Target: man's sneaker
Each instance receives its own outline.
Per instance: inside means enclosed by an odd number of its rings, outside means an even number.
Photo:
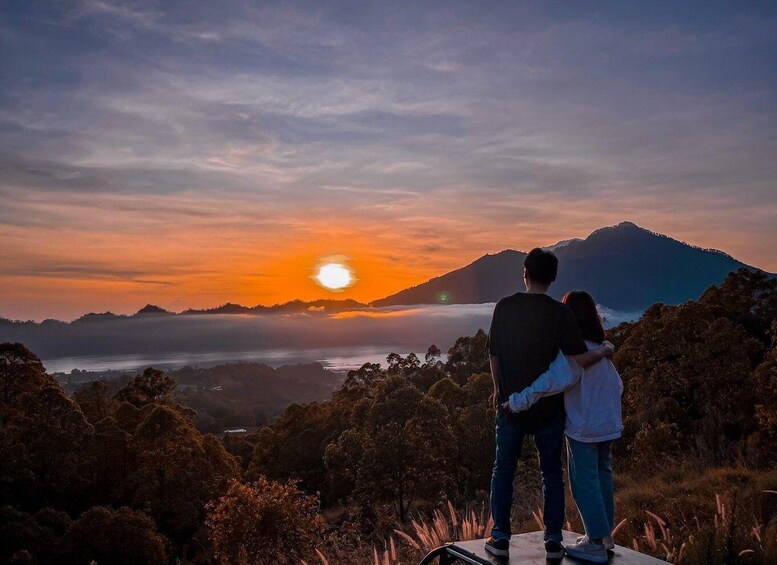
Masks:
[[[615,545],[612,537],[604,537],[603,540],[603,544],[607,551],[614,551]],[[579,536],[576,540],[577,543],[579,543],[586,539],[586,536]]]
[[[608,563],[608,558],[607,551],[604,544],[596,543],[590,540],[587,536],[583,536],[577,543],[566,546],[566,553],[570,556],[582,560],[597,563]]]
[[[561,543],[555,540],[547,540],[544,542],[546,554],[546,559],[559,559],[563,558],[565,552],[565,548]]]
[[[494,555],[500,557],[509,557],[509,548],[510,542],[506,539],[494,539],[493,537],[489,537],[485,543],[485,550]]]

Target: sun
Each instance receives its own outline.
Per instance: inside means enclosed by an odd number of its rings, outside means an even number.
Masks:
[[[352,271],[346,263],[342,260],[333,260],[333,258],[324,261],[319,265],[313,278],[318,284],[327,289],[333,291],[340,291],[350,286],[356,281]]]

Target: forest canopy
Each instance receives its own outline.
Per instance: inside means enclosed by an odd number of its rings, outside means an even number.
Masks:
[[[487,497],[494,447],[486,334],[482,331],[458,339],[443,362],[440,349],[432,345],[424,357],[389,355],[386,365],[366,364],[350,373],[328,401],[289,405],[278,418],[249,435],[220,437],[200,432],[194,424],[198,413],[175,394],[176,381],[152,367],[130,379],[116,392],[99,380],[69,397],[33,353],[21,344],[0,344],[0,539],[0,561],[23,563],[262,563],[318,559],[316,551],[339,563],[360,562],[393,533],[445,506],[480,509]],[[617,325],[607,336],[618,346],[614,361],[624,380],[625,434],[615,450],[621,484],[661,483],[666,468],[745,469],[758,478],[761,491],[777,488],[777,477],[767,474],[777,460],[777,282],[762,273],[742,269],[694,301],[677,306],[653,305],[638,322]],[[777,549],[777,518],[764,506],[747,506],[739,505],[759,520],[759,543],[749,533],[753,523],[737,523],[736,551],[752,550],[749,563],[767,562]],[[628,532],[636,532],[650,501],[623,503]],[[291,539],[306,540],[290,552],[275,555]],[[522,465],[529,470],[535,463],[529,449]],[[418,550],[406,544],[405,555],[417,556]],[[678,522],[676,531],[688,534],[683,522]],[[714,531],[707,547],[715,547]]]

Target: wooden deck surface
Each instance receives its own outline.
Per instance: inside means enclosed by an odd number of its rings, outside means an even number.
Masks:
[[[457,542],[453,543],[452,549],[460,548],[462,555],[477,557],[470,562],[479,564],[520,565],[546,565],[550,563],[564,565],[581,564],[586,562],[567,556],[560,560],[547,561],[545,557],[542,532],[538,531],[517,535],[513,535],[511,539],[509,559],[495,557],[485,551],[484,546],[485,539]],[[666,562],[617,545],[610,555],[609,563],[615,565],[654,565]],[[580,534],[564,531],[564,543],[575,543],[576,539]]]

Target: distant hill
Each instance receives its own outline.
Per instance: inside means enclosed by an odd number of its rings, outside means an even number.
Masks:
[[[136,312],[135,316],[156,315],[170,315],[174,313],[155,305],[148,304]]]
[[[599,304],[618,311],[640,311],[655,303],[675,304],[698,298],[709,285],[721,283],[727,274],[747,265],[720,251],[699,248],[650,231],[628,221],[617,225],[596,230],[586,238],[569,240],[551,246],[559,259],[559,275],[550,292],[557,299],[572,289],[584,289],[591,293]],[[466,266],[372,303],[373,306],[454,303],[480,303],[493,302],[523,289],[522,272],[526,252],[506,250],[493,255],[486,255]]]
[[[71,322],[77,324],[94,322],[111,321],[134,318],[140,318],[164,316],[182,316],[209,314],[253,314],[276,313],[298,313],[302,312],[317,313],[329,313],[370,308],[367,304],[362,303],[349,299],[322,299],[311,301],[303,301],[298,299],[270,306],[260,305],[249,307],[234,303],[227,303],[217,307],[204,309],[188,309],[178,314],[155,305],[148,304],[132,315],[120,314],[115,314],[109,311],[101,313],[87,313]],[[0,316],[0,324],[19,323]],[[66,323],[58,320],[48,319],[41,323],[54,324]]]
[[[233,303],[227,303],[219,307],[207,309],[188,309],[180,314],[184,315],[205,314],[251,314],[274,313],[311,312],[337,312],[364,308],[368,305],[349,299],[323,299],[311,301],[304,301],[298,299],[271,306],[260,305],[249,307]]]

